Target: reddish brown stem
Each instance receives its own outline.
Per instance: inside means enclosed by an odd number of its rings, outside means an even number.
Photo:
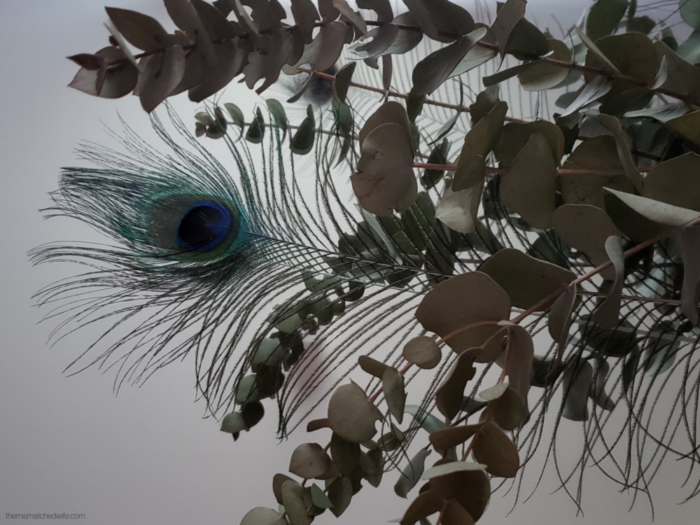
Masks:
[[[573,169],[557,169],[557,176],[578,175],[593,175],[606,176],[625,175],[624,170],[595,170]],[[452,171],[456,171],[457,166],[453,165],[429,163],[412,163],[413,168],[433,170]],[[505,174],[508,170],[504,168],[488,167],[486,169],[487,173],[491,175],[500,174]],[[648,166],[637,166],[637,171],[644,173],[648,172],[653,168]]]

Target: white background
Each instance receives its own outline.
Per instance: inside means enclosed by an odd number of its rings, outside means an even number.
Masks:
[[[61,370],[98,334],[89,330],[49,348],[46,343],[52,325],[37,324],[43,314],[31,306],[31,294],[63,273],[60,269],[30,267],[26,251],[41,243],[60,239],[85,239],[89,235],[69,220],[42,221],[38,209],[50,204],[46,193],[55,188],[60,167],[74,163],[73,148],[83,139],[108,142],[103,123],[116,125],[118,111],[137,130],[147,129],[147,119],[134,96],[115,101],[92,98],[66,87],[77,67],[64,58],[74,53],[95,51],[106,44],[105,14],[100,0],[0,0],[1,75],[0,86],[1,234],[0,375],[0,522],[7,513],[84,513],[88,524],[178,524],[237,525],[245,512],[256,505],[276,506],[271,491],[272,474],[285,471],[294,445],[307,438],[302,431],[280,445],[275,438],[274,415],[235,444],[212,419],[203,419],[204,406],[196,403],[191,362],[176,363],[150,380],[143,388],[124,388],[117,397],[112,392],[112,375],[92,370],[67,379]],[[618,488],[591,469],[585,485],[584,518],[575,518],[576,510],[563,494],[548,495],[557,486],[547,477],[537,494],[508,517],[507,523],[565,524],[652,523],[648,505],[642,501],[629,513],[630,496],[617,494]],[[402,514],[406,502],[395,497],[392,489],[397,473],[389,473],[380,489],[365,488],[339,520],[325,514],[316,522],[346,524],[383,523]],[[657,479],[654,493],[658,523],[683,525],[700,522],[700,499],[681,506],[684,466],[671,464]],[[589,3],[583,0],[531,0],[529,7],[544,25],[553,24],[554,14],[567,28]],[[497,492],[481,524],[504,523],[511,504]],[[162,4],[155,0],[113,0],[113,5],[162,16]],[[234,83],[223,99],[250,108],[255,99]],[[182,95],[174,101],[187,121],[195,108]]]

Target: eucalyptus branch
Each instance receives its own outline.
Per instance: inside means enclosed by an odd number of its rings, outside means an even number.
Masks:
[[[581,175],[589,175],[610,176],[625,175],[624,169],[616,170],[597,170],[575,169],[557,169],[556,176]],[[426,163],[412,163],[413,168],[421,169],[447,171],[456,171],[457,165]],[[486,170],[488,175],[507,174],[508,168],[487,167]],[[644,166],[636,166],[637,170],[642,173],[648,173],[654,167]]]

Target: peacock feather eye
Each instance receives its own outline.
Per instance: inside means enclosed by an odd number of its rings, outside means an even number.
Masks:
[[[202,260],[215,259],[228,254],[241,244],[244,236],[241,235],[242,217],[240,209],[232,200],[222,197],[207,195],[176,195],[162,196],[152,202],[147,217],[149,237],[153,246],[160,251],[173,258]]]
[[[177,230],[177,244],[185,251],[200,252],[207,252],[217,247],[226,239],[227,235],[236,235],[237,231],[231,231],[232,216],[228,208],[215,201],[197,201],[185,214],[180,221]]]
[[[320,106],[327,104],[331,100],[333,93],[333,81],[322,77],[314,76],[310,83],[307,93],[307,97],[311,102]],[[330,75],[336,75],[338,68],[334,65],[322,72]]]

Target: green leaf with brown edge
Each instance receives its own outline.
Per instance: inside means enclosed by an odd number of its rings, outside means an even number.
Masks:
[[[517,448],[504,432],[493,423],[488,420],[482,427],[474,438],[473,451],[473,455],[478,462],[486,465],[486,471],[491,474],[498,477],[511,478],[515,476],[520,466],[520,460]]]
[[[475,360],[475,355],[482,350],[479,348],[474,348],[460,353],[449,372],[435,393],[435,404],[438,410],[448,419],[453,419],[459,412],[462,406],[462,402],[466,385],[468,381],[474,377],[476,370],[473,365]]]
[[[158,21],[151,17],[131,10],[117,8],[105,7],[106,11],[109,17],[124,38],[130,43],[139,49],[146,51],[153,50],[167,46],[168,34]]]
[[[331,397],[328,407],[328,418],[331,429],[346,440],[356,443],[361,443],[370,440],[376,433],[375,422],[382,419],[382,414],[368,398],[364,391],[357,384],[351,383],[337,388]]]
[[[526,91],[538,91],[551,89],[556,87],[566,79],[569,73],[567,69],[550,63],[545,61],[535,63],[530,67],[518,74],[518,79],[522,87]],[[551,53],[548,58],[565,62],[570,63],[572,59],[571,51],[565,43],[559,40],[550,38],[547,41]]]
[[[605,190],[615,196],[625,204],[644,217],[650,220],[667,226],[676,227],[684,226],[693,221],[700,219],[700,212],[676,206],[633,194],[621,192],[610,188],[605,188]]]
[[[430,95],[449,78],[472,47],[486,35],[486,28],[480,28],[460,38],[453,43],[432,53],[423,59],[414,67],[412,76],[413,82],[413,90],[418,95]]]
[[[387,404],[390,412],[400,425],[403,420],[403,414],[405,406],[406,394],[403,377],[394,367],[388,367],[384,372],[382,379],[382,385],[385,398]]]
[[[525,309],[529,309],[576,278],[574,273],[558,266],[530,256],[515,248],[506,248],[492,255],[478,270],[487,274],[507,292],[514,307]],[[545,311],[552,303],[541,305],[536,311]]]
[[[412,167],[413,155],[412,146],[402,125],[390,123],[379,126],[368,135],[362,145],[362,154],[357,166],[357,170],[351,177],[352,187],[361,207],[377,216],[391,216],[394,210],[405,211],[417,198],[417,183]]]
[[[289,472],[306,479],[318,478],[324,475],[330,466],[331,462],[330,458],[321,446],[315,443],[306,443],[298,446],[293,453],[290,461]]]
[[[563,383],[563,406],[562,417],[574,421],[584,421],[588,419],[588,412],[587,403],[592,381],[593,371],[591,364],[587,361],[580,361],[577,366],[570,366],[564,376]]]
[[[475,323],[488,322],[495,323],[509,317],[511,305],[509,295],[489,276],[481,272],[469,272],[451,278],[433,287],[424,297],[415,313],[417,319],[425,329],[436,333],[443,338],[458,330],[462,330]],[[482,341],[476,342],[460,333],[449,338],[446,343],[454,349],[465,349],[469,343],[481,344]]]
[[[605,250],[610,261],[612,261],[615,277],[611,287],[607,290],[607,296],[593,314],[592,319],[599,325],[604,328],[613,328],[618,324],[625,273],[625,262],[621,239],[617,236],[609,236],[605,242]]]
[[[522,18],[523,20],[526,9],[526,0],[507,0],[498,13],[490,29],[497,40],[500,57],[504,57],[510,35]]]
[[[313,520],[308,514],[306,505],[304,499],[304,489],[295,481],[290,480],[283,483],[281,492],[283,503],[287,517],[291,525],[310,525]]]
[[[429,437],[430,442],[436,450],[448,450],[464,443],[476,434],[483,424],[482,423],[467,425],[453,426],[432,432]]]
[[[501,136],[508,106],[505,102],[497,102],[494,106],[466,135],[454,175],[453,190],[457,191],[471,188],[483,183],[486,172],[486,157],[497,145]]]
[[[608,237],[619,235],[618,229],[604,210],[591,205],[566,204],[555,211],[552,217],[552,225],[557,234],[570,246],[586,254],[594,266],[598,266],[609,261],[608,255],[605,250],[605,242]],[[610,280],[614,279],[615,274],[613,269],[607,269],[602,272],[603,277]]]
[[[546,229],[551,227],[551,216],[555,209],[555,201],[556,179],[557,172],[555,160],[547,138],[542,133],[534,133],[515,158],[509,170],[501,176],[500,189],[500,198],[503,205],[513,212],[517,213],[534,228]]]
[[[425,460],[431,452],[428,448],[421,448],[414,456],[404,468],[401,473],[394,487],[394,491],[399,497],[406,498],[411,489],[419,482],[424,471]]]
[[[408,341],[404,346],[402,354],[403,358],[408,362],[417,366],[422,369],[434,369],[440,362],[442,355],[441,351],[434,339],[426,336],[417,336]]]
[[[240,524],[241,525],[278,525],[286,522],[280,513],[272,509],[264,507],[256,507],[245,514]]]
[[[617,28],[625,13],[629,4],[628,0],[597,0],[590,10],[586,20],[586,32],[591,39],[595,41],[602,37],[609,35]]]

